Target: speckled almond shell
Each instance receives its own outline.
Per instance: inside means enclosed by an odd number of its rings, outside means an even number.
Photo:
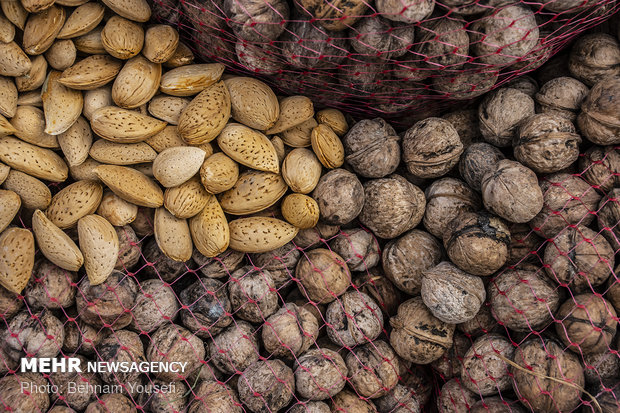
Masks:
[[[62,229],[73,227],[77,223],[79,219],[96,211],[102,199],[103,191],[102,185],[94,181],[82,180],[71,184],[64,188],[55,195],[46,211],[47,218],[55,225]]]
[[[164,187],[168,188],[180,185],[196,175],[202,166],[206,153],[205,151],[197,147],[185,146],[181,146],[166,149],[159,153],[153,162],[153,175]]]
[[[509,373],[509,365],[498,356],[497,353],[507,359],[512,360],[515,348],[509,339],[499,334],[487,334],[477,339],[472,345],[463,358],[463,363],[461,367],[461,379],[464,386],[472,392],[485,396],[489,396],[509,390],[512,384],[512,379]]]
[[[30,70],[32,66],[32,63],[30,59],[18,45],[14,42],[0,43],[0,75],[5,76],[22,76],[27,74]]]
[[[0,236],[0,285],[10,291],[15,293],[20,294],[27,284],[31,276],[31,273],[34,266],[35,252],[34,237],[31,231],[21,228],[13,227],[5,230]]]
[[[89,151],[90,156],[97,161],[105,164],[124,165],[130,165],[151,162],[157,157],[157,153],[148,144],[141,142],[130,144],[115,143],[103,139],[99,139],[93,143]]]
[[[166,123],[146,115],[133,111],[112,106],[108,106],[97,109],[92,115],[90,121],[92,129],[95,133],[105,139],[118,143],[134,143],[143,141],[155,135],[160,132],[166,127]]]
[[[206,205],[209,199],[209,194],[201,183],[199,177],[194,177],[179,186],[166,189],[164,193],[164,205],[172,214],[178,218],[190,218],[198,214]]]
[[[269,172],[248,170],[240,175],[234,186],[229,190],[220,195],[219,200],[225,212],[234,215],[244,215],[259,212],[275,204],[286,192],[288,188],[283,178],[279,175]]]
[[[265,83],[253,78],[247,77],[232,77],[224,81],[229,91],[231,98],[232,118],[241,123],[251,128],[258,130],[266,130],[272,127],[280,116],[280,106],[275,94],[271,88]]]
[[[235,250],[248,253],[257,253],[270,251],[284,245],[293,239],[299,230],[291,225],[281,220],[275,218],[263,217],[241,218],[234,220],[229,223],[230,233],[230,247]]]
[[[8,226],[16,215],[19,210],[21,206],[21,200],[20,196],[16,193],[12,191],[8,190],[0,190],[0,234]]]
[[[34,177],[54,182],[62,182],[66,180],[68,176],[68,168],[64,161],[56,153],[51,150],[42,148],[22,141],[13,137],[4,137],[0,139],[0,161],[1,161],[12,168],[25,173]]]
[[[162,76],[160,88],[161,92],[173,96],[194,96],[201,92],[206,88],[214,84],[219,81],[224,69],[224,65],[217,63],[212,63],[208,64],[194,64],[182,66],[168,71]]]
[[[17,98],[18,100],[17,88],[15,82],[12,78],[4,77],[0,77],[0,114],[8,118],[12,118],[14,116],[17,109]]]
[[[17,130],[12,134],[24,141],[44,148],[50,148],[54,149],[59,147],[59,142],[57,136],[51,135],[44,132],[45,128],[45,119],[43,111],[39,108],[33,106],[23,105],[19,105],[11,119],[11,125]]]
[[[114,270],[115,265],[119,254],[119,240],[116,232],[111,224],[103,218],[97,215],[86,215],[78,220],[78,232],[80,248],[84,257],[84,264],[91,286],[102,284]]]
[[[158,91],[162,72],[161,64],[151,62],[140,55],[128,60],[117,75],[112,87],[112,98],[115,104],[123,108],[130,109],[137,108],[149,102]]]
[[[141,25],[116,15],[108,20],[101,33],[101,42],[106,51],[111,55],[119,59],[128,59],[137,55],[142,49],[144,41],[144,31]]]
[[[304,96],[291,96],[285,98],[280,101],[280,114],[275,124],[264,133],[270,135],[279,133],[296,126],[307,121],[314,116],[314,109],[312,101],[308,98]]]
[[[110,56],[104,55],[92,55],[76,63],[64,71],[59,79],[60,83],[73,89],[86,90],[91,90],[105,85],[113,80],[118,74],[122,67],[122,63]]]
[[[152,62],[158,64],[164,63],[166,61],[174,54],[179,42],[179,34],[175,27],[169,25],[157,24],[148,27],[145,33],[145,37],[144,46],[142,50],[142,55]]]
[[[178,125],[178,133],[186,143],[193,145],[201,144],[215,139],[226,125],[230,117],[231,109],[231,103],[228,89],[222,81],[220,81],[207,87],[188,104],[181,114]]]
[[[24,28],[23,39],[23,48],[25,52],[31,55],[38,55],[44,53],[52,44],[65,23],[66,13],[63,7],[52,5],[52,6],[38,13],[29,15]]]
[[[56,37],[59,39],[68,39],[86,34],[93,29],[103,20],[105,8],[103,5],[93,2],[88,2],[74,9],[67,19],[64,25]]]
[[[342,357],[336,352],[326,348],[318,348],[316,349],[310,349],[297,359],[294,367],[297,393],[302,397],[311,400],[326,400],[340,392],[345,386],[348,373],[347,367]]]
[[[155,208],[163,205],[163,193],[160,187],[150,178],[141,172],[133,168],[113,165],[101,165],[95,168],[95,172],[98,177],[116,194],[127,201],[137,205],[151,208]]]
[[[347,264],[342,257],[330,250],[323,248],[317,248],[306,253],[305,257],[300,259],[295,270],[295,274],[301,283],[300,290],[304,293],[313,301],[320,303],[330,303],[345,292],[350,285],[351,277],[350,271]]]
[[[114,226],[123,226],[132,222],[136,219],[138,212],[138,206],[126,201],[119,197],[111,191],[105,191],[96,213],[106,219]]]
[[[577,123],[582,135],[592,142],[599,145],[612,145],[620,143],[620,113],[618,110],[618,102],[620,102],[620,77],[611,77],[594,85],[583,102],[581,108],[581,112],[578,117]]]
[[[164,121],[171,125],[178,125],[178,120],[182,112],[191,101],[189,98],[169,96],[165,95],[159,95],[150,100],[148,104],[148,112],[154,117]]]
[[[186,219],[177,218],[164,208],[161,207],[155,210],[154,221],[154,232],[155,238],[159,247],[164,254],[175,261],[182,262],[188,261],[191,257],[193,248],[192,240],[189,226]]]
[[[257,170],[276,173],[280,172],[278,157],[274,147],[270,140],[263,134],[248,127],[240,124],[233,123],[229,123],[221,132],[216,140],[221,150],[234,160],[241,164]]]
[[[128,19],[138,22],[147,22],[151,16],[151,10],[146,0],[105,0],[103,3],[119,15]]]
[[[16,192],[21,197],[22,206],[33,210],[38,209],[46,209],[50,203],[52,198],[51,192],[48,186],[40,180],[29,175],[16,170],[11,169],[8,174],[3,184],[4,189]]]
[[[46,124],[45,132],[52,135],[58,135],[69,129],[77,120],[82,113],[83,105],[83,97],[81,91],[71,89],[60,83],[61,73],[53,70],[49,74],[43,86],[41,96]]]
[[[287,221],[299,229],[306,229],[313,228],[318,222],[320,213],[318,205],[314,199],[306,195],[294,193],[284,198],[281,207],[282,216]]]
[[[225,214],[214,195],[210,195],[202,211],[189,220],[191,234],[196,248],[206,257],[214,257],[226,250],[231,242],[231,233]]]

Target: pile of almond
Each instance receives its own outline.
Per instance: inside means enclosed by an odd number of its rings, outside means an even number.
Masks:
[[[317,186],[323,168],[338,168],[345,160],[340,138],[348,129],[343,113],[326,109],[315,116],[312,102],[303,95],[279,99],[265,83],[248,77],[223,76],[223,64],[193,64],[193,53],[179,39],[177,29],[164,25],[143,26],[152,14],[146,0],[109,0],[103,1],[62,0],[58,1],[3,1],[0,28],[0,180],[0,285],[19,294],[31,278],[37,247],[46,258],[63,269],[75,272],[83,266],[93,286],[104,282],[113,270],[119,254],[119,240],[114,228],[133,223],[142,208],[154,209],[154,215],[141,210],[143,216],[152,216],[158,247],[171,259],[182,262],[189,260],[194,249],[211,258],[230,248],[243,252],[271,251],[291,241],[300,229],[314,228],[319,218],[319,206],[308,194]],[[286,195],[278,211],[249,216],[270,208]],[[33,231],[14,224],[17,217]]]

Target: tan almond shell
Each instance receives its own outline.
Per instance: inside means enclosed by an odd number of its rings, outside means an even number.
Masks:
[[[11,169],[10,167],[1,163],[0,164],[0,185],[4,183],[4,182],[8,176]]]
[[[167,68],[172,69],[192,64],[195,58],[193,53],[189,47],[183,42],[179,42],[179,43],[175,52],[169,60],[164,63],[164,66]]]
[[[48,63],[44,56],[39,55],[33,58],[31,62],[31,67],[27,74],[15,78],[15,83],[19,92],[25,92],[35,90],[42,86],[46,78]]]
[[[17,110],[11,121],[12,126],[16,129],[15,136],[26,142],[45,148],[59,148],[58,137],[45,133],[45,120],[43,111],[37,107],[25,105],[20,105]]]
[[[341,140],[331,128],[325,124],[320,124],[312,130],[311,137],[311,141],[312,149],[323,166],[331,169],[341,167],[344,163],[344,147]]]
[[[30,70],[32,66],[32,63],[30,59],[22,49],[13,41],[9,43],[0,43],[0,75],[5,76],[22,76],[27,74]],[[13,3],[4,1],[0,4]]]
[[[122,63],[113,57],[106,55],[93,55],[85,58],[64,71],[59,81],[64,85],[79,90],[90,90],[98,88],[105,85],[115,79],[122,67]]]
[[[45,59],[50,67],[56,70],[63,71],[74,65],[77,59],[77,50],[72,40],[69,39],[65,40],[57,40],[52,45],[44,54]]]
[[[218,152],[206,158],[201,167],[199,173],[202,184],[210,194],[218,194],[231,189],[237,181],[239,177],[239,168],[238,164],[223,152]]]
[[[154,117],[166,122],[170,125],[177,125],[180,116],[185,107],[192,101],[188,98],[171,96],[159,95],[152,98],[148,104],[148,112]]]
[[[277,134],[300,124],[308,120],[314,116],[314,109],[312,101],[308,98],[304,96],[291,96],[285,98],[280,101],[280,114],[274,126],[269,129],[264,133],[269,134]]]
[[[114,57],[124,60],[129,59],[139,54],[143,47],[144,43],[144,31],[141,25],[119,16],[112,16],[107,22],[101,33],[101,41],[103,46],[108,53]]]
[[[46,209],[51,202],[52,196],[51,192],[48,186],[40,180],[22,172],[13,169],[12,168],[3,183],[4,189],[13,191],[19,195],[21,199],[22,206],[27,209],[31,210],[40,209]]]
[[[7,136],[0,139],[0,161],[10,166],[10,167],[38,178],[54,182],[62,182],[66,180],[68,176],[68,168],[62,159],[56,153],[51,150],[42,148],[20,140],[16,138]]]
[[[285,143],[289,146],[297,148],[300,147],[307,147],[311,145],[311,135],[312,131],[318,124],[314,118],[311,118],[306,121],[298,125],[284,131],[280,135]]]
[[[121,165],[133,165],[147,162],[151,162],[156,158],[157,154],[149,145],[143,142],[128,144],[124,144],[111,142],[104,139],[99,139],[93,143],[90,149],[89,154],[92,158],[99,162],[106,164]]]
[[[15,36],[15,25],[8,19],[4,15],[0,15],[0,42],[4,43],[8,43],[14,40]]]
[[[98,27],[86,34],[73,39],[73,42],[77,50],[85,54],[105,54],[106,50],[103,45],[101,37],[102,28]]]
[[[94,169],[98,177],[116,194],[127,201],[137,205],[152,208],[156,208],[163,205],[163,192],[157,183],[143,173],[134,169],[129,167],[110,165],[101,165]]]
[[[147,138],[144,142],[150,145],[155,151],[159,153],[168,148],[176,147],[181,146],[188,146],[178,134],[176,126],[168,125],[161,131],[151,137]]]
[[[225,251],[229,247],[230,237],[229,226],[223,210],[214,195],[210,195],[206,205],[201,212],[193,217],[189,221],[191,234],[194,245],[199,252],[207,257],[214,257]]]
[[[23,37],[23,48],[25,52],[31,55],[38,55],[44,53],[52,44],[65,23],[66,15],[65,8],[54,5],[39,13],[29,15],[24,28]]]
[[[97,2],[88,2],[76,8],[67,19],[57,37],[59,39],[68,39],[86,34],[95,28],[103,19],[105,10],[104,6]]]
[[[348,124],[344,115],[340,110],[332,108],[328,108],[317,112],[316,117],[317,122],[321,124],[325,124],[331,127],[332,130],[340,137],[344,136],[348,132],[349,128]]]
[[[53,197],[50,205],[45,212],[49,220],[57,226],[62,229],[73,227],[77,223],[79,219],[96,211],[101,201],[103,194],[103,189],[100,183],[93,181],[77,181],[64,188]]]
[[[185,182],[198,173],[206,154],[204,150],[196,147],[186,146],[169,148],[159,153],[153,163],[153,173],[156,179],[165,187],[172,187],[177,186]]]
[[[173,215],[164,207],[160,207],[155,210],[154,221],[154,233],[157,244],[162,252],[169,258],[178,262],[186,262],[192,257],[193,245],[189,225],[186,219],[177,218]]]
[[[124,226],[129,224],[136,219],[138,212],[138,206],[126,201],[110,191],[105,191],[96,213],[106,219],[114,226]]]
[[[129,110],[113,106],[109,106],[98,109],[92,114],[91,121],[91,129],[98,135],[105,139],[119,143],[133,143],[140,142],[158,133],[166,127],[166,123],[152,117]]]
[[[220,81],[208,87],[195,97],[184,110],[179,119],[178,128],[178,132],[185,142],[191,145],[197,145],[211,141],[217,137],[217,136],[226,125],[230,117],[231,108],[230,97],[227,89],[224,83]]]
[[[82,93],[78,90],[70,89],[59,82],[62,73],[53,70],[49,74],[43,86],[41,95],[46,122],[46,128],[45,132],[52,135],[57,135],[62,133],[69,129],[77,120],[82,113],[83,105],[83,98]]]
[[[56,265],[68,271],[76,271],[80,269],[84,262],[83,256],[80,250],[73,240],[63,231],[51,222],[41,210],[36,210],[33,215],[32,220],[33,231],[40,251],[47,259]]]
[[[146,30],[144,46],[142,52],[143,55],[149,60],[154,63],[163,63],[172,57],[179,43],[179,33],[174,27],[167,25],[155,25],[150,27]]]
[[[282,176],[292,191],[303,194],[307,194],[313,191],[317,185],[321,176],[322,170],[322,166],[316,156],[311,150],[304,148],[295,148],[287,155],[282,164]]]
[[[71,177],[75,180],[89,180],[101,182],[100,178],[98,176],[95,172],[96,168],[102,164],[91,158],[89,156],[85,161],[78,165],[72,166],[70,168],[70,173]]]
[[[58,143],[65,157],[69,167],[77,166],[83,163],[88,157],[92,142],[92,132],[89,124],[87,120],[80,116],[76,122],[66,131],[57,136]]]
[[[175,187],[167,188],[164,193],[164,205],[168,211],[178,218],[190,218],[198,214],[206,205],[209,198],[209,194],[204,187],[197,176],[194,177],[180,185]]]
[[[247,218],[241,218],[234,220],[229,223],[230,235],[230,248],[237,251],[247,253],[260,253],[274,250],[283,246],[289,242],[295,237],[299,230],[293,226],[286,222],[275,218],[265,217],[251,217]]]
[[[161,64],[151,62],[142,56],[139,55],[128,60],[118,74],[112,86],[112,98],[116,105],[123,108],[132,109],[147,104],[153,97],[157,93],[162,73],[162,69]]]
[[[18,97],[17,88],[14,79],[9,77],[0,76],[0,114],[8,118],[12,118],[14,116],[17,109],[17,101]]]
[[[160,90],[164,93],[168,95],[180,97],[194,96],[203,91],[203,90],[219,81],[223,73],[225,66],[219,63],[211,63],[207,64],[192,64],[173,69],[168,71],[162,76]]]
[[[306,195],[294,193],[296,194],[291,194],[284,198],[281,208],[283,218],[292,225],[300,229],[307,229],[315,227],[317,225],[319,218],[319,207],[316,201],[312,198]]]
[[[41,93],[41,88],[33,91],[22,93],[18,96],[18,106],[23,105],[28,105],[37,107],[41,108],[43,106],[42,102]]]
[[[226,213],[234,215],[245,215],[259,212],[268,208],[276,203],[286,192],[289,189],[284,180],[280,175],[269,172],[257,171],[248,170],[240,174],[239,179],[231,189],[221,194],[219,198],[222,208]]]
[[[123,17],[138,22],[145,22],[149,20],[151,16],[151,10],[146,0],[102,0],[104,4],[114,11],[114,12]]]
[[[84,266],[91,286],[102,284],[114,270],[118,258],[119,250],[119,241],[118,236],[114,228],[107,220],[97,215],[88,215],[78,220],[78,234],[80,247],[84,258]]]
[[[248,77],[232,77],[224,81],[229,91],[231,99],[231,108],[232,118],[241,123],[253,129],[264,131],[274,126],[280,114],[280,107],[276,96],[272,89],[266,84],[260,80]]]
[[[22,31],[24,29],[26,20],[28,16],[28,11],[24,9],[20,1],[0,1],[1,8],[6,18],[18,28]]]
[[[0,285],[13,293],[20,294],[28,283],[34,266],[35,254],[35,246],[33,233],[26,229],[13,227],[5,230],[0,236]]]
[[[234,160],[241,164],[254,169],[268,172],[279,173],[279,163],[277,153],[271,141],[263,134],[244,125],[235,123],[229,123],[221,132],[216,140],[221,150]]]
[[[24,8],[27,12],[33,13],[37,13],[47,9],[51,7],[51,6],[55,4],[55,0],[22,0],[21,3]]]
[[[4,116],[0,115],[0,136],[12,135],[13,134],[17,132],[16,130],[11,124]]]
[[[113,103],[111,93],[111,85],[106,85],[106,86],[87,91],[84,92],[84,99],[83,116],[90,121],[94,112],[99,109],[105,107],[109,106],[113,106]]]
[[[0,190],[0,234],[10,224],[18,212],[21,206],[21,199],[17,193],[13,191],[7,190]]]

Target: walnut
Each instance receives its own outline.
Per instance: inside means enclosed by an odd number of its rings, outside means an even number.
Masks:
[[[382,16],[388,19],[399,22],[412,23],[420,22],[430,16],[434,9],[435,5],[435,0],[377,0],[376,4],[377,10]]]
[[[480,140],[481,136],[478,117],[477,110],[473,109],[463,109],[450,112],[442,116],[443,119],[449,121],[456,130],[463,145],[465,150],[472,144]],[[463,157],[465,152],[461,156],[461,160]]]
[[[282,45],[281,54],[291,66],[302,69],[323,69],[334,68],[338,66],[348,54],[347,46],[345,38],[331,31],[318,27],[315,23],[308,20],[296,20],[289,23],[286,31],[280,38]],[[317,3],[325,4],[316,0],[307,0]]]
[[[495,170],[497,163],[505,158],[502,152],[494,146],[483,142],[478,143],[474,143],[465,149],[460,159],[459,166],[459,171],[461,176],[468,184],[473,189],[480,192],[483,177],[488,173]]]
[[[318,337],[319,331],[319,323],[316,317],[306,308],[292,303],[288,303],[279,310],[268,318],[262,328],[262,337],[264,346],[266,351],[276,357],[291,358],[298,357],[308,349]]]
[[[351,45],[356,52],[362,55],[371,56],[375,56],[383,60],[387,60],[399,57],[403,55],[407,52],[407,47],[414,42],[414,26],[410,25],[406,25],[400,26],[381,16],[368,16],[361,19],[349,29],[349,36]]]
[[[290,242],[281,247],[271,251],[263,253],[250,255],[251,260],[254,265],[268,271],[271,275],[276,288],[281,287],[289,282],[302,253],[294,243]]]
[[[411,295],[416,295],[420,293],[422,281],[422,272],[436,265],[441,261],[442,251],[440,243],[433,236],[426,232],[414,229],[406,233],[399,238],[391,241],[386,244],[382,254],[382,260],[383,268],[387,277],[402,291]]]
[[[338,71],[338,80],[340,84],[350,90],[354,91],[364,97],[371,94],[376,93],[380,90],[383,84],[381,79],[386,70],[386,64],[384,60],[371,57],[356,56],[355,60],[348,61],[347,64],[341,64]]]
[[[420,413],[420,405],[425,404],[423,400],[418,401],[417,396],[413,390],[401,384],[397,384],[388,394],[373,401],[376,406],[379,413]]]
[[[493,88],[497,81],[500,73],[497,69],[486,67],[481,68],[477,65],[466,63],[462,69],[449,70],[445,70],[433,77],[432,88],[442,96],[447,99],[458,100],[468,100],[482,95],[488,92]]]
[[[400,146],[400,139],[391,125],[381,118],[365,119],[352,126],[342,140],[346,156],[345,160],[354,170],[357,174],[369,178],[382,178],[394,172],[400,162],[401,153]]]
[[[89,356],[94,352],[95,348],[107,335],[99,329],[85,323],[82,319],[77,317],[77,311],[70,309],[67,314],[67,319],[64,323],[64,334],[65,338],[63,344],[63,350],[65,354],[70,355],[78,353]]]
[[[292,407],[287,413],[330,413],[331,411],[329,407],[326,403],[318,401],[310,401],[306,402],[300,401]]]
[[[189,390],[188,386],[184,383],[179,381],[172,384],[164,381],[155,379],[150,381],[147,387],[151,387],[154,391],[141,393],[138,397],[141,406],[145,406],[145,409],[153,413],[171,413],[184,411],[187,405],[187,394]],[[156,387],[169,386],[169,391],[155,391]]]
[[[138,263],[141,257],[141,252],[140,241],[133,228],[129,224],[121,227],[114,227],[119,240],[119,253],[115,269],[129,271],[133,269]]]
[[[189,267],[191,260],[186,263],[175,261],[166,256],[160,249],[154,237],[145,243],[145,245],[142,252],[147,265],[142,268],[140,272],[142,276],[159,279],[165,282],[172,283],[180,279],[182,275],[189,271]]]
[[[453,344],[441,357],[430,364],[430,365],[434,372],[438,373],[441,378],[445,380],[455,377],[460,377],[461,366],[464,356],[471,346],[472,342],[472,337],[468,338],[463,334],[459,333],[455,333],[453,339]]]
[[[511,146],[515,130],[521,121],[535,114],[535,104],[533,99],[526,94],[518,90],[509,88],[501,88],[487,95],[480,104],[478,111],[481,132],[485,141],[498,147],[506,147]]]
[[[237,270],[231,275],[231,279],[227,285],[232,311],[237,317],[250,322],[261,323],[278,309],[278,297],[273,280],[269,271],[265,270],[258,270],[251,266],[245,266]]]
[[[338,393],[344,388],[348,374],[347,366],[341,356],[337,353],[331,350],[324,348],[310,349],[295,361],[295,384],[297,392],[300,396],[309,400],[324,400],[332,397]]]
[[[542,209],[544,201],[542,192],[539,186],[536,174],[530,169],[518,162],[505,159],[499,161],[494,168],[483,177],[482,188],[483,203],[488,210],[511,222],[520,223],[528,222],[538,214]]]
[[[522,76],[518,76],[514,78],[503,84],[504,87],[518,90],[535,99],[535,95],[539,92],[539,85],[537,81],[533,78],[529,76],[526,75]]]
[[[22,311],[15,315],[8,323],[8,333],[10,333],[5,339],[5,343],[11,351],[21,352],[21,356],[49,358],[57,356],[61,350],[64,340],[64,330],[62,322],[51,313],[50,310],[44,309],[39,313],[32,314],[28,311]]]
[[[507,261],[507,265],[516,265],[523,262],[535,261],[539,259],[537,254],[544,240],[533,231],[528,224],[516,224],[514,223],[510,225],[509,229],[511,236],[509,248],[509,257]]]
[[[299,247],[305,249],[311,247],[316,247],[320,244],[322,245],[337,235],[340,229],[339,227],[326,224],[319,222],[316,227],[313,228],[300,230],[292,242]]]
[[[498,327],[498,323],[492,314],[490,305],[486,302],[480,309],[474,318],[466,322],[457,325],[458,330],[469,336],[476,337],[495,331]]]
[[[23,296],[17,294],[12,292],[1,286],[0,287],[0,317],[1,317],[7,320],[13,317],[21,308],[24,304],[24,300]]]
[[[349,223],[359,215],[364,205],[364,189],[358,178],[350,172],[344,169],[334,169],[322,176],[312,194],[319,206],[320,214],[320,218],[324,223],[332,225],[343,225]]]
[[[198,369],[205,358],[206,352],[202,340],[188,330],[175,324],[170,323],[162,326],[152,334],[146,352],[146,357],[149,362],[165,362],[170,363],[174,362],[187,363],[183,371],[179,373],[163,371],[154,374],[158,379],[172,381],[178,381],[187,378],[194,370]]]
[[[56,404],[65,403],[72,408],[78,411],[84,410],[88,405],[92,401],[96,398],[95,386],[101,385],[101,379],[94,373],[86,371],[85,367],[88,361],[84,356],[76,356],[80,361],[83,371],[81,372],[54,372],[49,375],[49,381],[52,386],[57,386],[59,392],[50,394],[52,402],[56,401]],[[71,385],[76,387],[80,386],[80,391],[69,391]],[[57,401],[61,395],[63,397],[62,402]]]
[[[139,337],[136,333],[124,330],[114,332],[102,341],[97,347],[97,356],[101,361],[137,363],[146,361],[143,345]],[[114,384],[125,384],[136,380],[140,374],[139,372],[122,372],[104,372],[100,373],[101,378],[107,383]]]
[[[242,413],[245,411],[242,407],[237,395],[237,392],[230,388],[228,384],[219,381],[209,380],[202,380],[194,391],[195,396],[194,400],[190,403],[187,413]]]
[[[586,151],[584,156],[580,157],[579,162],[578,170],[582,172],[581,177],[596,189],[602,191],[607,192],[615,186],[620,186],[620,153],[612,146],[603,147],[599,146],[593,146]]]
[[[132,319],[130,324],[130,328],[139,332],[151,332],[155,330],[165,323],[170,322],[174,320],[180,307],[176,296],[171,287],[160,280],[156,279],[142,281],[140,285],[140,290],[136,297],[135,303],[132,309]]]
[[[368,181],[364,184],[365,201],[358,218],[362,224],[372,230],[378,237],[390,239],[395,238],[418,225],[423,217],[426,202],[422,190],[408,181],[404,177],[395,174],[387,177]]]
[[[467,23],[463,20],[453,17],[446,19],[435,19],[422,23],[419,27],[419,36],[413,50],[418,54],[424,58],[422,65],[439,70],[442,70],[446,68],[455,69],[462,67],[469,58],[469,49],[470,41],[468,33],[465,28]]]
[[[596,384],[602,382],[608,382],[612,380],[620,378],[620,358],[612,352],[605,351],[601,353],[592,353],[584,354],[583,359],[584,363],[584,375],[587,384]]]
[[[154,234],[154,209],[150,208],[140,207],[136,217],[130,224],[136,234],[141,238],[143,238]]]
[[[37,309],[45,308],[50,309],[58,309],[71,306],[75,303],[77,275],[75,272],[65,270],[57,266],[45,259],[40,259],[36,263],[30,280],[22,294],[23,294],[30,307]]]
[[[267,411],[278,411],[289,404],[293,396],[295,389],[295,379],[292,370],[280,360],[267,360],[253,362],[243,373],[238,383],[238,392],[240,400],[248,407],[250,411],[257,413]]]
[[[181,292],[179,297],[182,305],[188,307],[181,310],[181,319],[184,325],[200,337],[205,338],[213,337],[226,327],[231,324],[232,320],[229,314],[231,310],[231,302],[227,295],[225,284],[210,278],[200,278]]]
[[[345,293],[329,305],[326,312],[326,316],[327,332],[328,336],[333,343],[344,346],[348,348],[374,340],[380,335],[383,329],[383,315],[379,307],[370,297],[363,293],[358,291],[350,291]]]
[[[460,380],[452,379],[445,383],[442,387],[437,400],[437,408],[440,413],[452,413],[469,412],[471,408],[477,401],[477,394],[466,388]]]
[[[15,413],[43,412],[47,410],[50,405],[48,392],[44,391],[34,391],[35,388],[44,387],[48,385],[47,381],[41,374],[33,373],[17,373],[4,376],[0,380],[0,392],[2,395],[2,403],[5,409],[9,410]]]
[[[255,44],[242,41],[237,41],[235,45],[235,50],[238,62],[249,71],[264,75],[273,75],[277,74],[286,67],[286,62],[284,62],[277,49],[267,44]]]
[[[571,77],[559,77],[551,80],[543,85],[539,92],[535,94],[535,99],[539,113],[544,113],[557,115],[565,118],[571,121],[575,121],[581,107],[582,102],[589,92],[589,88],[584,84],[578,80]]]
[[[332,411],[338,411],[362,413],[376,413],[377,411],[374,405],[372,402],[366,401],[361,398],[356,394],[348,390],[343,390],[331,398],[330,403]]]
[[[211,360],[217,369],[226,374],[239,374],[251,364],[259,359],[258,344],[254,329],[251,324],[243,321],[239,321],[228,327],[212,339],[208,344],[208,351],[211,355]]]
[[[103,413],[114,412],[137,413],[137,409],[132,401],[124,395],[116,393],[109,393],[98,396],[98,400],[94,400],[89,404],[84,412],[87,413]]]
[[[498,413],[502,412],[509,413],[527,413],[518,402],[508,399],[507,399],[502,396],[495,396],[493,397],[485,397],[484,400],[479,400],[471,407],[470,413],[484,413],[493,412]]]
[[[618,251],[620,248],[620,227],[618,224],[620,221],[620,205],[617,200],[620,199],[620,188],[614,188],[603,198],[598,206],[598,227],[611,246],[614,251]],[[587,218],[591,218],[593,215],[589,215],[582,221],[583,225],[587,225]],[[589,209],[593,211],[596,210],[596,207],[592,207],[588,204]]]
[[[617,40],[608,34],[602,33],[591,33],[579,37],[571,49],[568,65],[569,69],[573,76],[582,81],[589,86],[593,86],[598,83],[606,76],[616,76],[620,75],[620,45]]]
[[[347,355],[345,360],[351,379],[351,385],[359,396],[375,399],[384,396],[398,384],[399,370],[399,363],[396,355],[387,342],[380,340],[375,341],[355,348]]]
[[[300,283],[299,287],[301,292],[311,300],[318,303],[328,303],[334,301],[336,297],[344,293],[350,285],[351,276],[347,265],[343,258],[334,252],[327,249],[319,248],[307,252],[297,265],[295,275]]]
[[[544,275],[533,271],[514,269],[516,270],[506,270],[493,280],[488,287],[489,293],[489,299],[493,316],[503,325],[515,331],[524,332],[537,331],[545,327],[554,320],[554,315],[560,304],[560,294],[557,287],[551,284]]]
[[[439,238],[442,239],[448,225],[451,220],[461,212],[473,212],[481,208],[481,197],[463,182],[454,178],[443,178],[435,181],[425,190],[425,195],[427,204],[423,221],[425,227],[430,233]]]
[[[620,77],[609,77],[595,84],[588,95],[583,102],[580,113],[577,120],[579,128],[584,136],[593,143],[600,145],[612,145],[620,143],[620,113],[617,102],[620,97]]]
[[[512,359],[515,350],[510,340],[498,334],[488,334],[477,339],[472,345],[465,355],[461,370],[461,377],[463,381],[463,385],[473,392],[484,396],[488,396],[506,391],[511,388],[512,383],[512,379],[509,373],[509,365],[498,356],[498,354],[509,360]]]
[[[390,336],[390,343],[398,355],[404,359],[417,364],[428,364],[438,359],[452,345],[455,326],[444,323],[433,315],[424,304],[421,297],[416,297],[402,303],[396,316],[390,319],[392,330]]]
[[[207,257],[203,255],[196,249],[194,249],[192,256],[193,261],[198,265],[198,269],[205,277],[214,278],[221,278],[229,276],[236,270],[243,265],[243,260],[246,254],[229,249],[228,249],[215,257]]]
[[[402,300],[400,291],[394,285],[383,273],[377,266],[360,274],[353,282],[355,287],[372,298],[379,305],[385,317],[390,317],[396,314],[397,309]]]
[[[223,7],[227,16],[226,21],[237,37],[250,42],[258,42],[267,43],[278,38],[283,32],[286,26],[285,21],[289,19],[290,13],[288,3],[282,0],[272,0],[268,1],[258,0],[224,0]]]
[[[365,271],[375,266],[379,263],[380,257],[379,246],[377,241],[371,233],[361,228],[355,228],[343,231],[329,243],[330,249],[338,254],[347,262],[348,266],[351,271]]]

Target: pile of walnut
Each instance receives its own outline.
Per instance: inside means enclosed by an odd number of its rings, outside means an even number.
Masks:
[[[343,114],[330,108],[315,113],[312,102],[301,95],[278,99],[265,84],[250,78],[225,76],[220,64],[196,64],[172,27],[141,25],[150,18],[148,6],[136,0],[43,3],[1,1],[4,16],[0,21],[0,233],[0,404],[17,412],[291,412],[416,412],[435,401],[440,412],[571,411],[589,401],[586,390],[611,412],[617,408],[613,391],[620,380],[616,339],[620,291],[614,273],[614,254],[620,247],[620,177],[620,156],[613,145],[620,144],[620,45],[611,35],[586,35],[575,44],[568,61],[554,60],[540,71],[541,86],[525,77],[484,97],[477,110],[465,110],[421,121],[400,135],[381,118],[348,123]],[[85,360],[186,363],[183,373],[25,373],[18,371],[21,357],[65,357]],[[54,385],[52,392],[23,392],[24,387]],[[105,395],[102,385],[121,385],[122,391]],[[442,390],[432,397],[431,369]],[[168,386],[164,392],[145,391],[143,385]],[[72,393],[75,383],[90,385]]]

